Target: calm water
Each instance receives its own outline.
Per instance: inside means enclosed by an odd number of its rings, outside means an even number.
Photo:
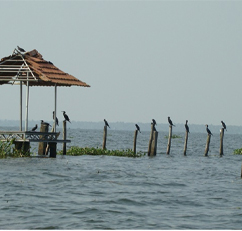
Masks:
[[[211,139],[209,157],[204,157],[204,152],[206,140],[206,134],[189,134],[187,157],[183,157],[184,134],[174,133],[183,137],[179,139],[172,139],[171,154],[165,155],[167,142],[166,133],[159,132],[158,143],[158,153],[156,157],[129,158],[121,157],[95,156],[83,156],[77,157],[59,156],[55,159],[37,158],[0,159],[0,206],[1,210],[0,221],[0,229],[242,229],[242,181],[240,177],[242,156],[232,154],[234,149],[242,147],[242,135],[224,135],[224,156],[219,158],[219,134],[215,134]],[[92,130],[68,129],[68,136],[72,141],[71,145],[102,147],[102,130]],[[121,149],[132,148],[133,138],[133,131],[116,131],[108,130],[107,149]],[[138,135],[137,150],[146,152],[149,138],[149,132],[143,132]],[[61,149],[61,145],[57,148]]]

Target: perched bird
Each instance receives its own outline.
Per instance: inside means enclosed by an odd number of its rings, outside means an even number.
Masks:
[[[189,133],[190,133],[189,130],[189,126],[187,125],[188,121],[189,120],[186,120],[185,127],[186,131]]]
[[[65,111],[61,111],[63,112],[63,117],[64,115],[65,120],[71,123],[69,118]]]
[[[209,135],[213,135],[208,127],[207,123],[205,126],[206,126],[206,130]]]
[[[48,61],[48,63],[53,65],[54,64],[50,61]]]
[[[18,46],[17,47],[20,52],[26,52],[24,49]]]
[[[55,121],[57,126],[59,126],[58,118],[56,116],[56,121]],[[53,112],[53,121],[54,119],[54,110]]]
[[[105,120],[107,119],[104,119],[105,125],[109,127],[110,129],[110,127],[107,121]]]
[[[41,119],[41,124],[43,123],[48,124],[46,125],[52,127],[49,123],[45,122],[42,120]]]
[[[152,119],[153,124],[155,127],[156,123],[155,119]]]
[[[32,129],[31,131],[35,131],[38,127],[37,123]]]
[[[141,133],[140,128],[138,124],[135,124],[136,127],[139,132]]]
[[[226,125],[222,120],[221,122],[223,127],[227,132]]]
[[[171,126],[174,126],[176,125],[173,125],[172,120],[171,121],[170,117],[168,117],[168,121]]]

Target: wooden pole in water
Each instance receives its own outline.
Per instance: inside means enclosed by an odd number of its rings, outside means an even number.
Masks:
[[[153,137],[152,141],[151,148],[150,156],[156,156],[157,150],[157,146],[158,132],[157,131],[153,131]]]
[[[224,155],[223,154],[223,142],[224,132],[224,128],[221,128],[220,133],[220,156]]]
[[[205,150],[205,156],[208,156],[208,154],[210,142],[211,135],[209,134],[208,133],[207,140]]]
[[[184,151],[184,156],[186,156],[187,147],[188,135],[188,131],[186,131],[185,138]]]
[[[151,123],[151,130],[149,142],[148,149],[148,157],[150,155],[151,151],[151,146],[153,138],[154,125],[155,124]]]
[[[103,150],[107,149],[106,148],[106,144],[107,132],[107,125],[104,126],[103,140]]]
[[[47,143],[45,142],[39,142],[38,153],[38,155],[46,155],[46,151]],[[41,123],[40,132],[48,132],[49,126],[49,124],[47,123],[43,123],[45,122]],[[40,136],[40,139],[45,139],[44,136]]]
[[[138,130],[135,130],[134,135],[134,142],[133,147],[133,151],[136,155],[136,144],[137,138]]]
[[[172,125],[170,125],[169,128],[169,134],[168,141],[167,150],[167,154],[171,153],[170,152],[171,143],[172,131]]]
[[[66,120],[64,120],[63,123],[63,140],[66,140],[66,134],[67,136],[66,131]],[[67,143],[63,142],[63,155],[66,155],[66,144]]]

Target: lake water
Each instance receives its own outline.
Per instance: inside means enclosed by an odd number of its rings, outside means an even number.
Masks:
[[[15,158],[0,159],[0,206],[1,210],[0,221],[0,229],[242,229],[242,181],[240,177],[241,171],[242,156],[233,154],[233,150],[242,147],[242,135],[224,134],[224,157],[219,157],[219,134],[215,134],[211,138],[209,157],[204,157],[204,153],[207,135],[203,133],[189,134],[187,156],[183,157],[184,133],[172,133],[183,137],[172,140],[171,153],[166,155],[167,138],[165,138],[166,132],[159,132],[158,141],[158,153],[156,157],[131,158],[106,156],[59,156],[55,159],[43,158]],[[102,147],[102,130],[92,130],[68,129],[68,137],[73,142],[67,146],[73,145],[95,147]],[[107,149],[123,149],[132,148],[134,131],[118,131],[108,130]],[[142,132],[137,138],[137,151],[147,152],[149,132]],[[35,152],[37,152],[35,145],[31,145]],[[57,149],[61,149],[60,143]]]

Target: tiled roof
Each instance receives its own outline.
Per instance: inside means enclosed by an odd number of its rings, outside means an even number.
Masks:
[[[38,51],[34,49],[34,50],[27,52],[23,54],[14,54],[10,56],[1,59],[0,68],[2,64],[9,67],[19,65],[25,61],[32,72],[34,77],[32,81],[28,81],[30,86],[71,86],[73,85],[87,87],[91,87],[84,82],[83,82],[71,75],[62,71],[55,66],[52,62],[44,60],[42,56]],[[9,73],[5,71],[4,73],[0,71],[0,84],[7,83],[6,78],[2,78],[1,82],[1,76],[8,76],[11,78],[17,75],[18,71],[16,67],[16,72],[9,72]],[[21,76],[22,78],[26,77],[26,72],[22,71]],[[36,78],[36,81],[34,81],[34,78]]]

